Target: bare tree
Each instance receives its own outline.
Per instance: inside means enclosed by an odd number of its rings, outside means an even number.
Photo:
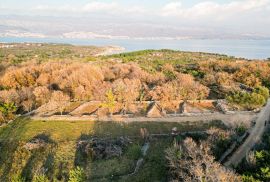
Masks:
[[[51,100],[56,102],[57,103],[59,107],[58,107],[60,111],[60,112],[62,116],[65,107],[67,103],[70,99],[70,97],[62,92],[63,91],[54,91],[52,94]]]
[[[220,165],[219,163],[215,162],[214,157],[210,153],[210,148],[206,145],[201,144],[197,144],[190,138],[186,138],[180,145],[176,145],[166,150],[166,158],[168,159],[169,163],[171,177],[171,181],[179,181],[198,182],[202,182],[206,181],[211,182],[236,182],[241,181],[240,177],[232,171]]]
[[[31,112],[34,105],[34,100],[29,99],[24,101],[23,100],[22,105],[25,111],[30,112]]]
[[[35,94],[36,100],[38,105],[42,105],[48,102],[50,98],[51,93],[50,93],[49,89],[45,86],[39,86],[35,88],[33,92],[34,96]]]
[[[122,104],[123,114],[125,114],[128,106],[135,101],[139,97],[141,84],[140,80],[136,79],[119,79],[115,81],[114,81],[112,86],[115,93],[117,102],[119,102]]]

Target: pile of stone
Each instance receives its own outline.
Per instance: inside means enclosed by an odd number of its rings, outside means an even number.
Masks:
[[[77,151],[78,151],[85,157],[93,159],[91,160],[102,159],[109,159],[114,157],[118,157],[122,155],[125,148],[131,143],[132,143],[130,139],[126,137],[120,137],[116,139],[105,139],[94,137],[86,140],[82,140],[78,141],[77,146]]]
[[[151,104],[150,104],[149,108],[147,112],[147,117],[151,118],[155,118],[164,117],[166,114],[165,110],[163,110],[161,106],[155,102]]]
[[[60,107],[66,106],[70,103],[68,102],[61,102],[51,101],[41,106],[31,113],[37,116],[50,116],[55,115],[55,114],[60,112]]]
[[[217,100],[216,104],[216,108],[220,111],[225,114],[231,112],[229,111],[228,102],[227,104],[226,100]]]
[[[27,142],[24,146],[25,149],[30,150],[36,149],[44,147],[48,146],[46,145],[48,144],[54,144],[54,142],[50,137],[50,136],[44,133],[37,135]]]
[[[24,145],[24,148],[28,150],[39,149],[37,148],[45,147],[46,145],[46,141],[40,138],[35,138],[31,140]]]

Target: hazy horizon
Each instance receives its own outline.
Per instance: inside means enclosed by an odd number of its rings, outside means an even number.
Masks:
[[[104,0],[100,1],[86,0],[77,1],[73,0],[66,1],[62,0],[57,1],[49,0],[36,1],[32,0],[27,1],[11,0],[9,1],[0,1],[0,37],[31,37],[46,38],[50,37],[63,38],[104,39],[160,39],[164,40],[171,39],[179,40],[186,39],[270,39],[270,33],[268,30],[270,27],[270,0],[231,0],[227,1],[223,0],[213,1],[188,0],[177,1],[163,0],[138,1],[132,0],[128,1],[120,0]]]

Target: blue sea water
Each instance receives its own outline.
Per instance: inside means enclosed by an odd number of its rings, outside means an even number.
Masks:
[[[185,51],[204,52],[223,54],[231,56],[240,57],[250,59],[265,59],[270,58],[270,40],[233,40],[211,39],[201,39],[179,40],[150,40],[118,39],[78,39],[56,38],[30,38],[0,37],[0,42],[5,42],[9,43],[16,42],[27,42],[50,43],[64,43],[78,45],[93,45],[98,46],[113,45],[117,45],[125,48],[126,52],[148,49],[169,49]]]

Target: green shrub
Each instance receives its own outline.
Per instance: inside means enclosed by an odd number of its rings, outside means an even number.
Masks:
[[[266,101],[269,97],[269,90],[265,87],[259,86],[261,87],[256,87],[254,92],[263,96],[265,99]]]
[[[167,70],[162,72],[164,73],[164,74],[167,79],[171,81],[171,80],[175,80],[176,79],[176,75],[173,71],[169,71]]]
[[[243,175],[242,178],[243,182],[260,182],[260,180],[253,179],[255,178],[253,176]]]
[[[264,96],[258,93],[254,92],[250,93],[246,92],[242,92],[238,91],[239,92],[234,92],[227,96],[226,99],[229,103],[235,104],[240,106],[246,109],[254,109],[260,107],[261,107],[265,104],[267,100],[265,98],[266,95],[264,95]]]
[[[69,172],[69,178],[68,182],[84,182],[86,181],[86,177],[85,173],[83,169],[79,167],[78,167],[74,169]]]
[[[12,181],[10,182],[25,182],[25,177],[24,179],[21,175],[17,174],[15,175],[13,175],[10,180]]]
[[[89,56],[85,58],[85,61],[88,62],[92,62],[97,61],[97,58],[92,56]]]
[[[139,145],[135,144],[131,146],[130,146],[127,151],[127,155],[130,159],[137,160],[142,156],[141,147]]]
[[[49,179],[44,175],[35,175],[33,179],[33,182],[49,182]]]
[[[14,114],[17,110],[17,108],[14,103],[0,103],[0,113],[1,117],[0,120],[2,119],[7,120],[14,119]]]
[[[262,85],[268,88],[269,90],[270,88],[270,82],[267,78],[263,78],[265,79],[262,79]]]
[[[220,159],[220,158],[228,148],[229,148],[233,141],[231,140],[233,139],[220,138],[222,139],[218,139],[212,149],[213,151],[213,155],[214,155],[216,159]]]
[[[238,126],[235,130],[237,135],[240,136],[241,136],[246,132],[247,128],[245,126],[242,125]]]

